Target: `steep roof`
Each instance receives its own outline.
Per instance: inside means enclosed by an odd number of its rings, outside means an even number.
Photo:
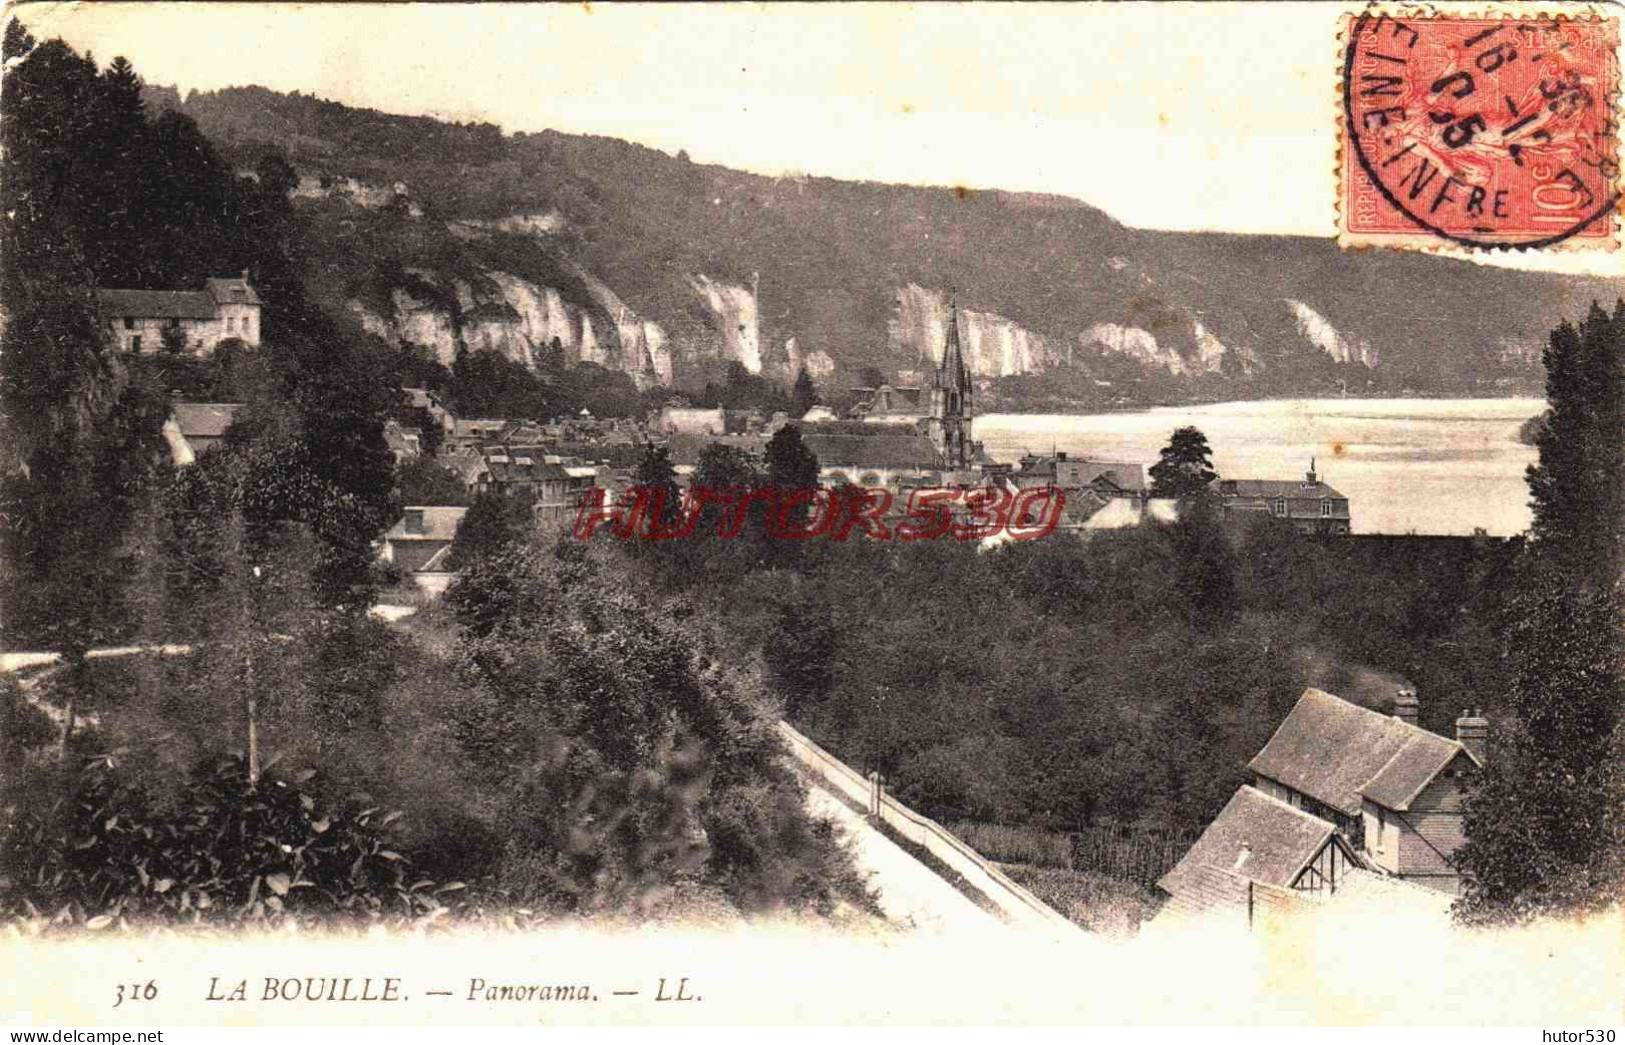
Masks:
[[[1137,463],[1101,461],[1057,455],[1037,455],[1029,453],[1020,458],[1018,477],[1030,479],[1040,478],[1064,487],[1077,487],[1103,482],[1127,492],[1141,492],[1147,488],[1143,465]]]
[[[176,402],[171,405],[171,412],[182,435],[188,437],[215,438],[222,437],[244,404],[236,403],[202,403]]]
[[[261,300],[245,278],[208,278],[206,282],[206,290],[213,300],[221,304],[262,305]]]
[[[1157,884],[1174,897],[1197,889],[1202,878],[1199,868],[1215,868],[1267,886],[1290,887],[1304,867],[1311,862],[1336,831],[1334,825],[1244,784],[1174,869],[1166,874]]]
[[[409,506],[403,509],[403,516],[384,535],[386,540],[452,541],[455,537],[457,526],[469,509],[465,507],[439,506]],[[423,532],[406,532],[406,515],[421,511],[423,518]]]
[[[675,432],[664,437],[670,460],[675,465],[697,466],[704,451],[713,444],[731,447],[753,456],[759,456],[765,449],[768,437],[760,435],[715,435]]]
[[[941,457],[932,441],[911,428],[860,424],[856,429],[849,423],[832,422],[803,425],[802,441],[817,457],[821,468],[866,469],[935,469],[941,467]]]
[[[1471,754],[1457,742],[1417,728],[1408,741],[1361,791],[1363,796],[1387,808],[1403,812],[1409,810],[1410,804],[1425,787],[1457,756],[1465,754],[1471,759]]]
[[[1154,920],[1159,928],[1176,927],[1210,918],[1215,915],[1230,915],[1239,920],[1246,917],[1246,909],[1251,901],[1255,920],[1269,920],[1300,913],[1311,903],[1296,890],[1257,883],[1241,874],[1210,866],[1200,866],[1193,869]]]
[[[1218,484],[1220,495],[1242,497],[1320,499],[1347,500],[1345,496],[1324,482],[1310,482],[1304,480],[1233,479],[1221,479]]]
[[[1305,692],[1261,752],[1249,763],[1249,769],[1351,816],[1360,814],[1362,793],[1388,808],[1405,811],[1410,801],[1462,748],[1460,744],[1392,717],[1359,706],[1312,687]]]
[[[143,319],[213,319],[216,315],[216,302],[207,291],[163,291],[108,289],[96,289],[96,295],[99,307],[104,316],[124,316]]]

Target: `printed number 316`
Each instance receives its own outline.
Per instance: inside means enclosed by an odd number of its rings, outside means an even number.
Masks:
[[[118,1007],[127,999],[132,1001],[141,1000],[150,1001],[156,998],[158,990],[154,981],[149,980],[146,984],[133,983],[117,985],[118,996],[114,1008]]]

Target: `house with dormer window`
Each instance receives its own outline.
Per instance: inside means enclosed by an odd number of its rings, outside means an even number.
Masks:
[[[1157,883],[1178,916],[1267,902],[1276,909],[1333,898],[1345,884],[1363,875],[1418,888],[1447,897],[1459,894],[1461,881],[1452,859],[1465,840],[1462,824],[1462,793],[1485,761],[1489,725],[1480,712],[1463,710],[1453,740],[1417,726],[1418,703],[1413,690],[1398,691],[1393,714],[1388,716],[1311,687],[1304,693],[1248,768],[1253,775],[1174,868]]]
[[[139,354],[157,353],[165,348],[167,341],[196,356],[209,356],[222,341],[234,338],[254,347],[261,342],[261,300],[243,272],[240,278],[209,278],[201,291],[102,289],[95,290],[100,325],[117,350]]]
[[[1303,533],[1334,535],[1349,534],[1351,526],[1348,498],[1324,482],[1317,472],[1313,460],[1303,480],[1220,479],[1212,486],[1220,500],[1221,509],[1227,518],[1267,515],[1289,521]]]

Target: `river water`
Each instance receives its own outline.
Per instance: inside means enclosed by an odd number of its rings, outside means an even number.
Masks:
[[[1176,426],[1194,425],[1207,434],[1215,469],[1223,478],[1300,479],[1314,457],[1321,479],[1349,498],[1354,533],[1471,534],[1477,527],[1495,535],[1516,535],[1531,523],[1524,469],[1536,461],[1536,451],[1516,440],[1521,423],[1545,410],[1544,400],[1523,398],[1472,400],[1397,399],[1389,400],[1351,399],[1252,401],[1088,415],[988,415],[976,418],[973,431],[996,460],[1013,461],[1025,451],[1048,453],[1054,448],[1078,456],[1151,465]]]

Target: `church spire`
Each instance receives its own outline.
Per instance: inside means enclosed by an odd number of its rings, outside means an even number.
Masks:
[[[959,334],[958,310],[956,301],[951,296],[949,304],[949,317],[946,341],[940,372],[953,383],[949,386],[964,389],[969,383],[969,372],[964,360]]]

